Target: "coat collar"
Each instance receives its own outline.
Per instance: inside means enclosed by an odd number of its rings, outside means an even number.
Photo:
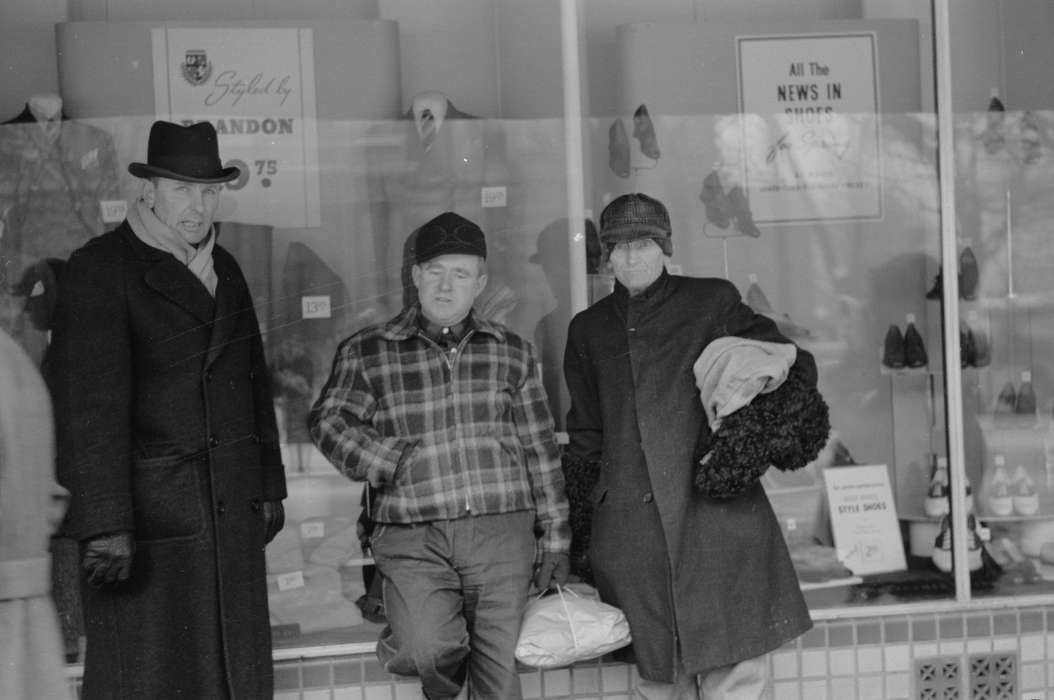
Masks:
[[[635,296],[630,296],[628,289],[619,282],[615,282],[613,294],[617,307],[624,312],[632,306],[636,310],[646,311],[660,305],[676,288],[675,278],[663,268],[658,279],[642,292]]]
[[[416,302],[405,309],[398,315],[383,326],[381,333],[385,339],[393,341],[402,341],[423,333],[418,319],[421,313],[420,304]],[[470,330],[490,334],[502,343],[505,339],[505,333],[503,327],[479,316],[478,314],[472,312]]]
[[[212,324],[211,336],[205,364],[210,365],[219,354],[237,325],[238,319],[233,282],[236,277],[218,246],[214,249],[214,262],[218,281],[214,300],[200,280],[172,255],[143,243],[133,232],[127,222],[123,222],[118,230],[134,257],[150,265],[144,276],[144,283],[188,312],[203,324]]]

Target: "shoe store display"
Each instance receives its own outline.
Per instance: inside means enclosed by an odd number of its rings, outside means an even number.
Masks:
[[[1003,387],[996,398],[996,402],[993,413],[998,416],[1014,413],[1017,400],[1017,393],[1012,382],[1008,381]]]
[[[914,314],[908,314],[906,329],[903,336],[904,356],[904,360],[907,367],[914,369],[925,367],[928,362],[927,354],[924,345],[923,340],[915,325],[915,318]]]
[[[993,460],[994,470],[992,478],[988,485],[986,498],[988,510],[992,515],[1002,517],[1011,515],[1014,509],[1011,491],[1011,482],[1005,468],[1005,460],[1003,455],[996,455]]]
[[[704,203],[706,219],[721,229],[727,229],[731,223],[732,209],[722,185],[719,174],[716,170],[712,170],[703,180],[703,186],[699,198]]]
[[[946,458],[939,457],[928,487],[923,505],[925,514],[931,518],[939,518],[946,515],[950,512],[949,493],[949,478]]]
[[[613,173],[621,178],[628,178],[630,174],[630,153],[628,136],[621,119],[616,118],[609,128],[609,166]]]
[[[988,366],[991,362],[991,348],[987,334],[979,318],[976,313],[971,312],[969,316],[971,325],[968,329],[970,341],[972,348],[972,366],[979,368]]]
[[[931,288],[925,293],[925,298],[931,300],[940,300],[942,297],[942,272],[938,270]]]
[[[979,533],[977,520],[974,514],[970,512],[967,519],[968,536],[967,563],[968,568],[971,572],[981,569],[983,562],[982,552],[983,546],[983,541]]]
[[[644,155],[653,160],[658,160],[661,154],[659,149],[653,124],[648,111],[645,105],[641,104],[634,113],[633,120],[634,125],[633,136],[638,139],[641,151]]]
[[[952,572],[952,547],[950,521],[950,515],[944,515],[941,520],[940,528],[937,536],[935,540],[931,558],[935,566],[940,570],[946,572]]]
[[[1039,500],[1036,486],[1023,465],[1018,465],[1014,473],[1011,485],[1013,509],[1016,514],[1026,516],[1035,515],[1039,510]]]
[[[759,285],[756,274],[751,273],[748,278],[749,284],[745,297],[745,301],[755,313],[768,315],[774,313],[773,308]]]
[[[1027,415],[1035,415],[1037,410],[1037,403],[1030,370],[1026,370],[1021,373],[1021,384],[1017,391],[1016,398],[1014,405],[1014,412],[1018,414]]]
[[[972,300],[976,299],[977,287],[979,280],[979,273],[977,260],[971,248],[967,245],[960,254],[959,259],[959,294],[962,299],[967,300]]]
[[[731,188],[728,193],[728,200],[733,212],[736,228],[741,234],[755,238],[760,237],[761,232],[755,224],[749,206],[746,196],[741,187],[737,185]]]
[[[994,155],[1004,146],[1005,140],[1003,129],[1005,118],[1005,107],[993,89],[990,99],[986,116],[986,127],[980,138],[986,150],[990,155]]]
[[[905,353],[904,338],[902,333],[896,324],[891,324],[886,334],[883,346],[882,364],[888,368],[893,369],[901,369],[905,367]]]
[[[975,366],[976,358],[976,348],[975,339],[970,329],[964,325],[960,329],[959,338],[960,336],[960,366],[963,368]]]

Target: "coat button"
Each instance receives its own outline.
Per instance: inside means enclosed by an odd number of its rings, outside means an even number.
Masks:
[[[261,440],[260,436],[257,434],[253,433],[251,436],[251,441],[256,444],[260,444]]]
[[[226,510],[225,502],[219,501],[217,505],[217,514],[221,516],[225,514]]]
[[[214,447],[218,446],[219,442],[219,440],[215,434],[209,436],[209,440],[208,440],[210,447]]]
[[[651,503],[653,500],[653,494],[650,492],[648,492],[643,495],[642,500],[645,503]]]

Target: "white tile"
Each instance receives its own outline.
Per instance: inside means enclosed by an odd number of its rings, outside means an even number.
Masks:
[[[799,685],[797,682],[776,682],[774,685],[774,700],[802,700],[801,697]]]
[[[811,677],[822,677],[828,675],[827,658],[827,651],[822,649],[820,650],[806,650],[802,652],[801,659],[801,675],[806,678]]]
[[[906,673],[891,673],[886,675],[885,680],[885,700],[909,700],[910,686],[910,675]]]
[[[787,652],[785,651],[777,651],[771,655],[773,674],[774,679],[780,680],[787,679],[796,679],[799,675],[798,655],[796,651]]]
[[[388,685],[370,685],[365,688],[365,700],[392,700],[392,686]]]
[[[325,689],[305,690],[302,694],[302,700],[331,700],[331,694],[329,688]]]
[[[863,676],[858,679],[858,696],[859,700],[885,700],[883,689],[883,677],[877,676]]]
[[[992,644],[992,640],[989,638],[969,638],[966,643],[966,651],[970,654],[978,654],[991,652]]]
[[[541,672],[532,672],[530,673],[521,673],[520,676],[522,694],[525,700],[535,700],[543,697],[541,687]]]
[[[419,681],[409,683],[397,683],[395,689],[395,700],[425,700]]]
[[[571,669],[572,684],[575,695],[600,691],[599,680],[599,671],[597,667],[593,665],[588,665],[584,666],[576,666]]]
[[[936,642],[926,642],[924,643],[918,643],[913,646],[914,656],[916,658],[928,658],[938,656],[938,646]]]
[[[856,678],[833,678],[831,681],[831,696],[833,700],[853,700],[857,697],[856,686]]]
[[[601,670],[601,677],[602,685],[605,695],[612,691],[626,691],[630,690],[630,675],[628,671],[628,667],[623,665],[604,665]]]
[[[274,696],[274,700],[300,700],[300,694],[299,690],[294,692],[288,692],[276,693]]]
[[[557,669],[543,672],[543,679],[544,697],[548,697],[562,695],[571,695],[570,676],[569,669]]]
[[[1030,634],[1024,635],[1020,638],[1020,655],[1022,661],[1038,661],[1046,659],[1044,634]]]
[[[1018,650],[1018,637],[998,637],[993,640],[993,651],[1009,652]]]
[[[333,700],[363,700],[363,696],[362,689],[358,687],[337,687],[332,689],[333,691]]]
[[[909,671],[910,661],[909,648],[907,644],[895,644],[884,647],[885,665],[885,673]]]
[[[856,672],[856,655],[854,649],[831,649],[829,657],[831,676],[841,676],[854,675]]]
[[[874,673],[882,671],[882,656],[880,648],[872,647],[864,647],[857,650],[857,668],[859,673]]]
[[[332,689],[333,693],[333,700],[363,700],[363,696],[362,689],[358,687],[337,687]]]
[[[802,683],[802,695],[805,700],[828,700],[829,696],[826,681],[806,681]]]
[[[939,644],[939,656],[947,656],[951,655],[958,656],[965,653],[965,645],[962,641],[956,640],[949,641],[941,641]]]
[[[1045,669],[1043,664],[1022,664],[1021,669],[1021,690],[1035,690],[1042,689],[1046,687]]]

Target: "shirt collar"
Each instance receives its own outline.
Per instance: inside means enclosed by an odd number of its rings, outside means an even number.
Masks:
[[[422,314],[419,301],[406,308],[398,315],[385,324],[383,334],[387,339],[396,341],[405,340],[419,334],[428,335],[420,321],[427,323]],[[504,328],[499,324],[490,321],[472,312],[466,320],[469,324],[462,332],[472,331],[488,333],[500,341],[505,341]],[[437,324],[436,328],[441,328]]]

